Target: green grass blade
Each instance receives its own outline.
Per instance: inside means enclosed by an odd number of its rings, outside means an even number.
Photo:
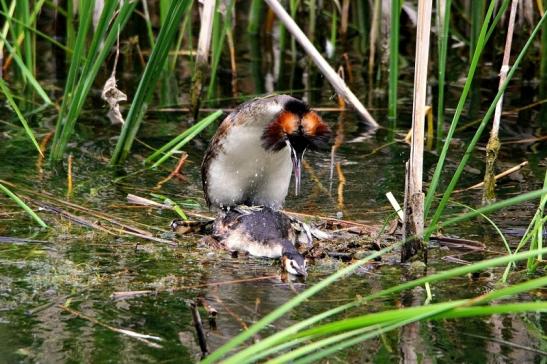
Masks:
[[[371,300],[428,283],[432,283],[494,266],[502,265],[533,256],[530,252],[525,252],[506,257],[496,258],[442,272],[410,282],[401,284],[368,296],[358,302],[354,302],[332,309],[293,325],[236,354],[230,358],[230,362],[237,364],[246,357],[250,357],[279,341],[288,334],[292,334],[314,323]],[[205,359],[203,363],[212,363],[221,358],[234,348],[241,344],[268,325],[307,299],[345,275],[351,273],[361,265],[402,245],[402,241],[391,246],[374,253],[370,256],[356,262],[346,267],[306,290],[267,315],[243,332],[222,346]],[[468,219],[512,205],[541,196],[546,191],[540,190],[499,202],[453,218],[445,222],[442,226],[446,227]],[[436,228],[431,225],[426,233],[430,233]]]
[[[389,64],[389,78],[388,101],[388,118],[395,120],[397,117],[397,104],[398,100],[397,96],[399,69],[399,39],[400,17],[400,13],[401,9],[400,0],[391,0],[391,25],[389,43],[390,41],[390,48],[389,52],[390,57]]]
[[[446,280],[458,276],[525,259],[538,253],[538,251],[529,251],[509,256],[499,257],[438,273],[382,290],[362,298],[357,301],[330,310],[320,315],[317,319],[313,317],[285,329],[269,337],[264,339],[252,346],[243,350],[223,362],[227,363],[240,364],[242,360],[249,358],[274,344],[282,342],[284,338],[291,334],[296,334],[301,328],[306,327],[303,323],[309,325],[338,313],[349,308],[358,306],[370,301],[422,285],[426,283],[432,283]],[[364,259],[349,266],[311,287],[264,317],[244,332],[240,334],[224,345],[205,359],[204,363],[211,363],[219,359],[224,355],[294,307],[335,281],[338,278],[354,270],[359,266],[363,264],[363,260],[368,260],[384,254],[388,247]],[[547,253],[547,248],[542,250]]]
[[[64,50],[65,52],[72,53],[72,49],[70,49],[45,33],[41,31],[36,28],[22,22],[18,19],[14,18],[4,11],[0,10],[0,15],[4,16],[5,20],[6,19],[10,21],[5,23],[5,26],[9,26],[9,22],[15,22],[13,23],[19,24],[27,29],[32,32],[43,38],[50,43]],[[2,47],[3,41],[0,39],[0,50]],[[2,36],[5,38],[6,35],[2,31]]]
[[[438,90],[437,113],[437,141],[440,143],[444,136],[445,92],[445,87],[448,40],[450,28],[450,23],[452,0],[445,0],[445,5],[444,14],[439,14],[442,10],[440,6],[441,0],[437,0],[437,10],[438,47]]]
[[[499,89],[496,95],[472,139],[468,144],[465,153],[456,170],[435,212],[430,224],[433,226],[438,222],[459,179],[468,161],[472,154],[476,144],[481,136],[486,125],[494,113],[497,102],[500,99],[524,57],[526,53],[542,26],[547,16],[545,13],[532,32],[508,73],[506,79]],[[433,193],[435,189],[431,185],[428,191],[428,196]],[[431,233],[424,235],[427,240]],[[443,162],[440,159],[437,167]],[[446,149],[449,143],[445,142]],[[443,151],[445,151],[445,147],[443,147]],[[430,196],[431,201],[433,196]]]
[[[402,244],[398,243],[374,253],[367,257],[340,270],[314,285],[268,314],[246,330],[232,339],[203,360],[202,363],[213,363],[220,359],[231,350],[241,344],[268,325],[279,318],[299,304],[344,276],[352,272],[360,266],[365,263],[383,255],[401,245]],[[242,351],[225,362],[239,363],[240,357],[245,357],[253,354]],[[257,348],[252,352],[260,352],[261,348]],[[274,342],[276,335],[272,335],[274,339],[267,338]],[[348,309],[351,305],[341,306]],[[266,341],[260,341],[259,344],[264,344]],[[302,323],[296,325],[296,328],[300,327]],[[280,331],[283,333],[290,328]],[[290,333],[295,329],[291,328]],[[336,313],[341,311],[336,310]]]
[[[179,140],[171,149],[167,150],[163,156],[153,164],[152,168],[156,168],[160,165],[166,160],[174,153],[178,151],[186,144],[190,141],[196,136],[204,129],[217,119],[223,114],[222,110],[217,110],[217,111],[203,119],[198,123],[184,132],[173,140]],[[162,153],[166,149],[165,146],[154,153],[155,154]],[[174,143],[171,142],[167,145]],[[181,136],[187,134],[183,137]]]
[[[183,0],[179,1],[172,1],[164,23],[156,40],[156,43],[139,84],[125,122],[123,126],[110,163],[112,165],[116,165],[125,160],[129,152],[143,118],[154,89],[168,56],[168,53],[182,16],[189,8],[192,0]]]
[[[492,0],[491,2],[486,15],[484,21],[472,59],[464,87],[461,95],[441,152],[429,187],[426,196],[424,204],[424,217],[427,218],[434,197],[440,180],[440,176],[444,166],[449,146],[466,102],[479,61],[481,55],[485,45],[485,37],[489,22],[491,18],[496,3]]]
[[[326,335],[332,333],[364,327],[391,321],[398,321],[429,311],[427,310],[441,304],[438,303],[434,304],[384,311],[377,313],[367,314],[321,325],[301,332],[290,339],[316,335]],[[464,303],[475,305],[483,304],[506,297],[514,296],[518,294],[540,288],[547,285],[547,277],[542,277],[497,290],[492,291],[487,294],[471,300],[460,300],[460,303]],[[446,318],[447,313],[440,318]],[[547,302],[543,303],[547,308]]]
[[[52,150],[50,155],[51,161],[60,160],[62,157],[63,151],[60,147],[60,139],[66,122],[66,111],[69,106],[70,105],[76,82],[76,78],[81,65],[81,61],[83,56],[85,41],[91,22],[91,12],[95,1],[90,1],[88,2],[84,2],[80,10],[81,14],[78,31],[72,55],[69,69],[65,86],[64,95],[56,124],[56,128],[52,142]]]
[[[269,364],[275,364],[286,363],[310,353],[317,352],[314,354],[305,356],[305,362],[313,362],[334,352],[353,345],[357,343],[391,330],[432,316],[455,307],[464,303],[466,301],[455,301],[446,303],[427,306],[427,310],[419,314],[410,315],[406,314],[404,320],[398,320],[394,323],[390,320],[388,325],[372,331],[370,327],[364,327],[340,334],[336,335],[302,346],[297,349],[282,355],[272,360],[268,361]],[[381,312],[378,314],[373,314],[370,316],[380,316],[378,321],[383,324],[387,323],[381,317],[385,313]],[[326,349],[321,349],[322,347],[342,341],[342,343],[333,347]],[[366,333],[353,339],[348,339],[351,337],[366,331]],[[401,316],[401,313],[406,313],[404,309],[399,311],[398,316]]]
[[[291,335],[286,336],[284,340],[291,343],[296,340],[333,334],[337,335],[302,346],[297,349],[272,360],[268,363],[283,363],[320,349],[321,347],[345,340],[341,345],[322,350],[322,357],[341,349],[352,345],[357,342],[346,340],[359,333],[369,331],[367,334],[360,336],[360,341],[376,336],[382,333],[405,325],[409,323],[425,319],[441,319],[476,316],[497,313],[513,313],[531,311],[547,311],[547,302],[503,305],[503,307],[475,307],[471,308],[462,306],[482,304],[505,297],[514,295],[543,287],[547,284],[547,276],[497,290],[476,298],[421,306],[398,309],[363,315],[326,324]],[[267,350],[269,352],[278,352],[287,345],[283,343]],[[239,361],[240,364],[255,361],[256,356],[252,356]],[[377,330],[370,332],[375,326],[381,326]],[[262,352],[255,354],[262,358]],[[225,362],[231,362],[230,358]]]
[[[40,85],[34,76],[34,74],[31,69],[29,69],[25,63],[20,57],[15,50],[4,37],[0,33],[0,38],[4,43],[10,54],[19,68],[23,76],[27,81],[35,90],[40,97],[49,105],[52,105],[53,103],[44,90]]]
[[[113,45],[117,38],[119,32],[121,32],[125,26],[136,5],[136,2],[124,2],[113,21],[112,22],[111,16],[114,12],[117,1],[113,0],[109,0],[105,4],[90,47],[89,56],[85,62],[83,70],[73,92],[67,92],[65,88],[65,97],[72,95],[66,116],[64,118],[61,113],[57,125],[63,120],[61,131],[57,132],[57,129],[55,135],[59,134],[58,139],[54,140],[52,152],[50,158],[54,162],[59,162],[62,158],[68,141],[73,132],[76,121],[82,109],[87,96],[99,71],[103,65],[106,58],[111,51]],[[78,39],[75,47],[79,46]],[[107,33],[107,30],[110,24],[110,28]]]
[[[34,134],[32,130],[29,126],[25,118],[18,107],[15,101],[11,92],[5,82],[1,77],[0,80],[0,89],[5,96],[9,104],[16,114],[19,119],[25,130],[27,135],[34,145],[39,153],[39,154],[43,156],[43,154],[35,138]]]
[[[30,215],[32,219],[36,221],[41,227],[46,228],[48,227],[46,223],[26,204],[21,199],[5,186],[1,183],[0,184],[0,190],[1,190],[26,212]]]
[[[468,317],[472,317],[484,315],[503,314],[513,314],[527,312],[543,312],[547,311],[547,303],[543,302],[532,302],[528,303],[518,303],[481,307],[457,307],[447,310],[443,310],[444,307],[439,308],[440,313],[434,314],[427,312],[415,317],[409,318],[403,321],[396,322],[385,326],[372,332],[365,334],[326,349],[320,350],[315,353],[305,357],[306,358],[293,362],[298,364],[314,362],[333,353],[362,342],[373,337],[376,337],[384,333],[411,323],[427,319],[450,319]]]

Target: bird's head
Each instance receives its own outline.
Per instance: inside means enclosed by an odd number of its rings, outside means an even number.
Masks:
[[[267,150],[274,151],[279,151],[288,146],[291,151],[291,157],[293,165],[293,170],[295,178],[295,193],[298,195],[301,183],[301,165],[302,159],[307,149],[316,150],[327,146],[331,131],[329,127],[316,112],[312,111],[306,103],[297,99],[291,98],[283,103],[281,111],[267,125],[263,133],[262,138],[263,147]]]
[[[284,252],[281,258],[284,270],[293,275],[300,276],[307,276],[306,263],[305,259],[300,253],[296,252]]]

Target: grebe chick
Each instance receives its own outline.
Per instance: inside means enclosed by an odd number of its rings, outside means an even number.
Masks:
[[[232,209],[219,215],[213,225],[213,236],[223,244],[225,248],[231,251],[246,252],[256,257],[281,258],[283,268],[290,274],[307,276],[305,258],[298,251],[291,241],[295,239],[295,234],[289,217],[268,207],[242,207]]]
[[[301,162],[306,150],[319,148],[327,144],[330,134],[330,128],[305,102],[286,95],[279,95],[255,99],[241,105],[224,119],[210,143],[203,160],[201,170],[204,194],[208,205],[218,208],[223,208],[244,205],[252,206],[261,205],[277,209],[282,207],[287,194],[292,172],[295,178],[295,192],[298,196],[301,182]]]

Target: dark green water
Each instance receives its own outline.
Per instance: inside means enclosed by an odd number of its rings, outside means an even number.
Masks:
[[[280,279],[278,262],[234,257],[199,244],[200,236],[173,237],[168,231],[170,221],[177,216],[171,211],[129,206],[125,200],[128,193],[150,198],[150,193],[159,193],[181,204],[189,212],[208,213],[200,189],[199,164],[214,127],[185,147],[190,157],[184,168],[185,180],[170,180],[158,192],[152,189],[176,165],[174,160],[158,171],[135,174],[113,184],[113,171],[105,167],[120,127],[109,125],[105,110],[95,92],[79,123],[70,151],[73,156],[74,193],[68,200],[65,171],[38,170],[36,153],[6,107],[0,110],[0,178],[18,185],[15,191],[44,202],[44,193],[108,214],[178,243],[176,248],[136,238],[117,237],[78,225],[47,211],[39,213],[52,228],[42,231],[4,195],[0,196],[0,236],[41,240],[34,243],[0,242],[0,362],[74,363],[79,362],[192,362],[199,353],[190,313],[184,300],[204,297],[218,312],[216,331],[205,324],[209,349],[215,349],[253,322],[346,263],[329,259],[312,264],[307,282],[292,287]],[[290,196],[286,205],[290,210],[360,221],[379,225],[393,212],[384,195],[390,190],[402,202],[404,163],[408,156],[408,146],[401,141],[410,123],[408,97],[401,101],[401,116],[396,131],[380,130],[371,134],[353,113],[321,112],[335,131],[343,124],[344,142],[335,155],[345,177],[342,202],[337,194],[339,179],[335,171],[333,182],[329,181],[330,153],[306,154],[313,171],[305,170],[302,197]],[[417,359],[426,362],[459,363],[510,362],[531,363],[544,361],[546,316],[533,313],[485,318],[428,322],[398,330],[338,353],[333,361],[389,363]],[[268,334],[345,301],[401,283],[407,268],[387,261],[329,287],[272,325]],[[547,143],[503,144],[498,169],[502,170],[526,160],[530,165],[497,185],[500,199],[540,188],[546,168]],[[505,253],[503,245],[493,228],[481,219],[455,226],[445,233],[486,243],[490,252],[472,254],[464,250],[432,249],[429,272],[447,269],[456,265],[442,259],[449,254],[471,262]],[[461,277],[432,287],[433,302],[477,296],[494,288],[503,268],[483,272],[477,277]],[[149,112],[139,135],[140,141],[158,147],[187,127],[188,115],[184,113]],[[498,213],[492,217],[514,246],[534,214],[536,200]],[[242,95],[268,91],[261,86],[272,64],[254,64],[249,51],[241,44],[239,85]],[[537,110],[507,115],[507,126],[502,129],[502,142],[538,134]],[[423,288],[377,301],[350,314],[423,303],[426,297]],[[109,326],[160,337],[159,349],[62,310],[64,304],[88,317]],[[313,107],[334,107],[331,90],[319,76],[308,97]],[[461,188],[482,181],[483,150],[477,151],[460,183]],[[446,184],[457,165],[470,134],[458,133],[442,181]],[[368,106],[383,107],[387,101],[382,93],[370,100],[367,85],[358,78],[352,86]],[[116,291],[159,289],[161,293],[115,301],[109,296]],[[140,160],[151,152],[138,142],[125,171],[129,173],[141,169]],[[33,115],[33,126],[41,139],[50,129],[52,113]],[[427,181],[431,178],[438,153],[428,149],[424,168]],[[134,87],[133,68],[121,70],[121,88],[129,91]],[[457,195],[460,202],[479,207],[480,190]],[[526,105],[519,87],[506,100],[507,109]],[[187,99],[188,81],[186,77],[171,97],[178,101]],[[273,276],[268,279],[212,286],[211,283],[255,278]],[[382,125],[388,125],[383,108],[373,112]],[[523,295],[517,300],[545,299],[545,290],[535,296]],[[521,265],[510,279],[517,282],[523,275]],[[449,106],[460,89],[449,90]],[[226,100],[220,105],[232,108],[238,101]],[[403,78],[410,79],[411,69],[403,71]],[[224,85],[229,78],[224,74],[219,82]],[[408,83],[401,88],[409,96]],[[534,120],[523,127],[521,120]],[[489,89],[482,94],[487,103]],[[230,97],[229,86],[222,93]],[[461,211],[451,207],[447,213]],[[258,73],[260,82],[253,78]]]

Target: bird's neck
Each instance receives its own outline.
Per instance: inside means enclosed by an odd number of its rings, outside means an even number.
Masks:
[[[286,253],[298,253],[298,251],[296,248],[289,240],[283,239],[282,241],[281,239],[282,251],[282,255]]]

